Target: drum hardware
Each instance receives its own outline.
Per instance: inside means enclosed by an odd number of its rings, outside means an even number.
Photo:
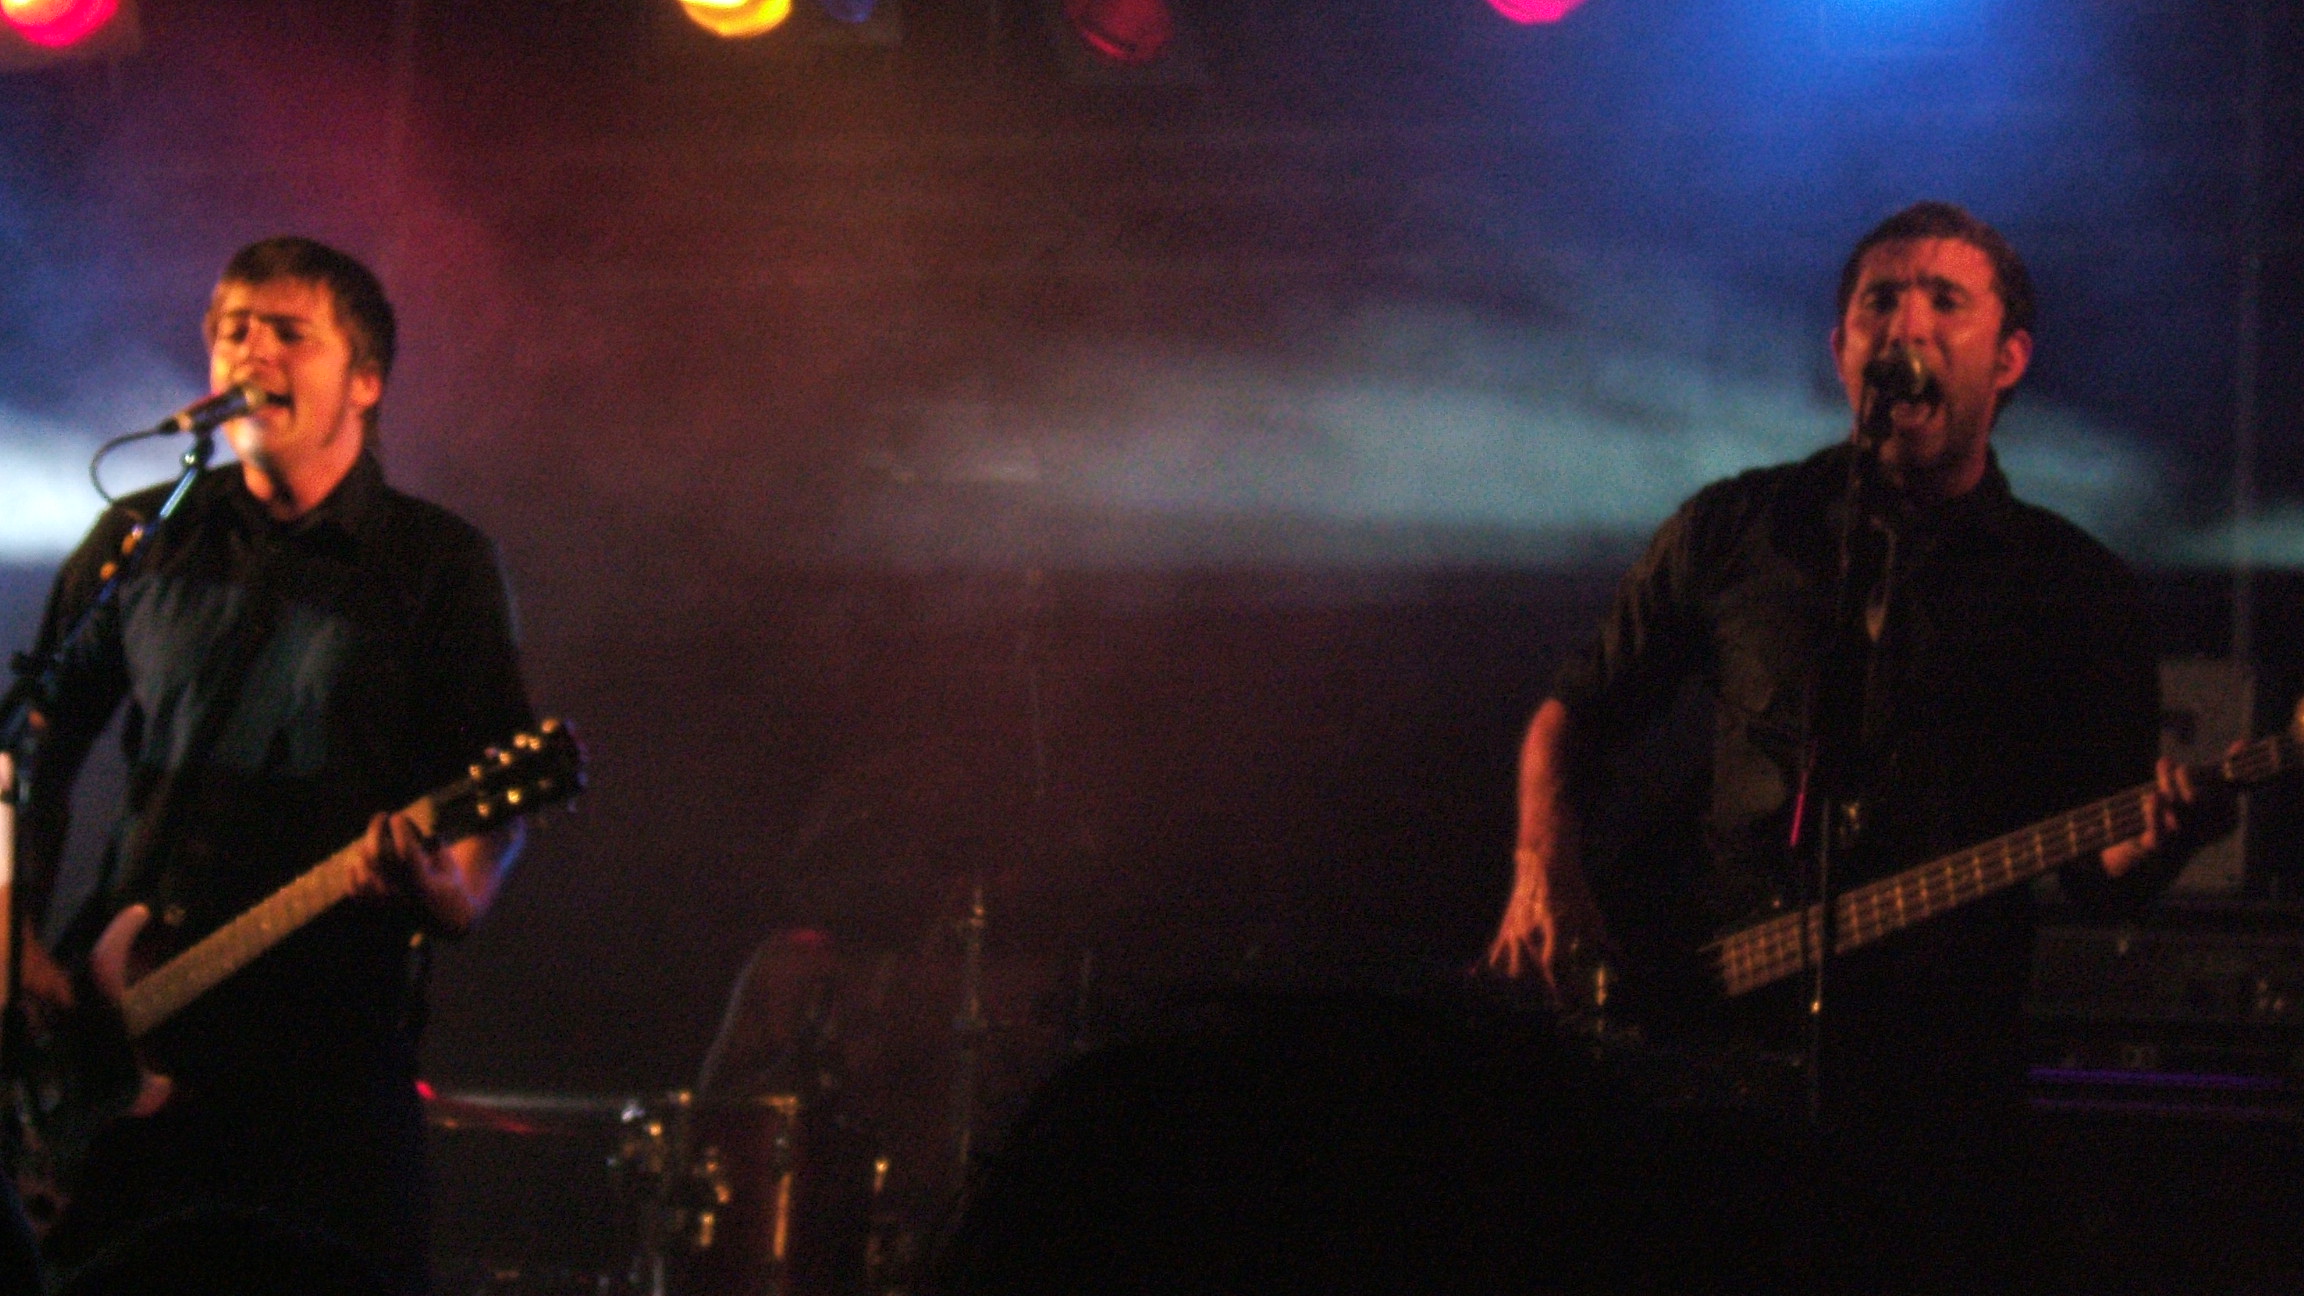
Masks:
[[[788,1093],[706,1098],[684,1090],[657,1094],[600,1096],[463,1092],[425,1096],[448,1223],[441,1291],[533,1296],[856,1296],[893,1289],[908,1264],[885,1194],[891,1168],[871,1131],[841,1116],[834,1102]]]
[[[976,1124],[983,1047],[991,1025],[984,1014],[982,998],[984,945],[988,921],[983,881],[979,878],[972,886],[967,916],[956,924],[961,935],[963,956],[960,1007],[953,1021],[957,1061],[952,1093],[952,1142],[954,1183],[964,1181],[970,1168]]]
[[[680,1089],[663,1095],[653,1104],[634,1099],[623,1110],[621,1139],[608,1161],[641,1224],[629,1279],[636,1291],[663,1296],[674,1288],[673,1275],[701,1270],[762,1281],[761,1293],[783,1293],[791,1246],[801,1101],[796,1095],[774,1094],[724,1102],[700,1103],[692,1092]],[[750,1193],[765,1186],[765,1201],[749,1202]]]
[[[478,1296],[634,1296],[632,1261],[639,1248],[639,1219],[617,1175],[611,1173],[624,1139],[623,1115],[635,1101],[628,1095],[495,1091],[425,1092],[435,1199],[434,1256],[437,1291]]]

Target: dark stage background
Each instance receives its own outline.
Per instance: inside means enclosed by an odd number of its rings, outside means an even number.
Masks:
[[[306,231],[377,263],[402,309],[404,348],[384,416],[387,471],[498,536],[517,592],[534,697],[582,727],[594,765],[581,813],[546,823],[486,926],[440,966],[428,1068],[442,1086],[624,1092],[686,1083],[748,949],[782,925],[830,929],[911,1040],[938,1041],[957,1002],[955,920],[984,880],[1006,1091],[1161,987],[1194,982],[1401,985],[1468,963],[1504,899],[1518,728],[1644,532],[1704,479],[1820,446],[1841,430],[1824,347],[1839,259],[1866,226],[1919,196],[1956,198],[2003,226],[2031,259],[2044,303],[2038,362],[2003,437],[2018,489],[2072,512],[2151,572],[2172,651],[2227,651],[2236,351],[2244,258],[2248,6],[2237,2],[1907,0],[1908,21],[1837,22],[1855,1],[1593,0],[1557,27],[1513,28],[1476,0],[1188,6],[1184,70],[1143,79],[1082,72],[1059,53],[1052,5],[904,4],[898,44],[713,43],[663,2],[145,4],[135,57],[0,79],[0,541],[0,637],[22,645],[54,562],[97,507],[77,475],[96,438],[156,418],[202,388],[197,318],[217,266],[249,238]],[[2265,32],[2256,561],[2284,570],[2303,482],[2296,15],[2271,5]],[[2281,675],[2299,636],[2291,582],[2262,586],[2258,654]],[[165,473],[149,458],[111,466],[115,488]]]

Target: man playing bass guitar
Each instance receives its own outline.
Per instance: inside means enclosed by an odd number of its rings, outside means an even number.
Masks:
[[[69,924],[53,963],[35,946],[27,951],[24,994],[38,1012],[57,1013],[90,991],[76,970],[113,911],[146,904],[155,933],[197,938],[355,839],[353,901],[329,909],[143,1041],[174,1087],[157,1113],[116,1123],[97,1139],[47,1244],[58,1265],[82,1263],[141,1224],[195,1207],[261,1209],[360,1249],[397,1291],[427,1288],[423,1115],[414,1086],[424,940],[466,931],[487,908],[520,843],[517,825],[437,846],[396,808],[461,773],[482,750],[532,725],[506,594],[492,543],[459,517],[387,486],[376,457],[377,419],[395,350],[395,317],[374,275],[349,256],[303,238],[274,238],[244,248],[225,266],[205,318],[212,391],[243,391],[250,410],[222,427],[239,462],[201,478],[92,618],[84,616],[132,525],[153,515],[163,491],[128,496],[106,512],[56,579],[34,658],[47,659],[22,800],[24,913],[40,922],[54,886],[72,782],[91,744],[124,700],[128,790],[94,902]]]
[[[1629,914],[1691,947],[1737,922],[1814,903],[1814,848],[1826,833],[1834,894],[2140,783],[2158,782],[2129,836],[2062,869],[2064,889],[2081,903],[2115,906],[2148,902],[2172,875],[2192,780],[2155,756],[2160,718],[2155,654],[2136,584],[2120,560],[2069,522],[2013,497],[1989,445],[1994,418],[2031,359],[2032,291],[2024,266],[2003,236],[1951,204],[1922,202],[1888,219],[1860,241],[1844,267],[1831,351],[1858,425],[1850,440],[1797,463],[1752,471],[1703,489],[1669,518],[1623,583],[1595,643],[1565,665],[1523,745],[1515,886],[1486,964],[1502,976],[1539,978],[1556,992],[1575,958],[1649,940]],[[2029,890],[2018,885],[1828,962],[1815,1056],[1825,1127],[1854,1170],[1837,1200],[1854,1203],[1848,1262],[1865,1267],[1857,1286],[1880,1291],[1898,1265],[1923,1287],[1956,1270],[1979,1281],[1977,1237],[2014,1231],[1990,1195],[2020,1143],[2025,1059],[2022,1012],[2034,923]],[[1583,795],[1599,755],[1667,714],[1683,685],[1696,685],[1711,703],[1710,769],[1699,859],[1635,869],[1585,869]],[[1811,987],[1795,981],[1778,1006],[1780,1042],[1805,1042]],[[1953,1216],[1952,1201],[1985,1213],[1981,1227]]]

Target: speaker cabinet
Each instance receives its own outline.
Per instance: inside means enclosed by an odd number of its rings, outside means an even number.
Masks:
[[[2227,659],[2203,658],[2168,658],[2161,662],[2162,712],[2161,753],[2184,764],[2219,761],[2232,743],[2253,735],[2258,689],[2253,667]],[[2238,895],[2249,881],[2251,837],[2249,797],[2242,795],[2235,830],[2200,847],[2187,862],[2170,889],[2174,895],[2200,898]]]

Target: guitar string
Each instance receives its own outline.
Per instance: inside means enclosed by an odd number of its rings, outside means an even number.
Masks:
[[[131,1039],[141,1036],[354,891],[358,843],[342,849],[128,987],[119,1005]],[[503,754],[493,765],[475,764],[467,775],[415,802],[406,811],[427,835],[452,813],[470,814],[477,810],[484,824],[488,804],[500,795],[508,805],[534,809],[560,800],[581,787],[581,751],[556,720],[546,720],[537,735],[522,734],[513,740],[512,749],[522,755]],[[523,782],[532,791],[522,796]]]
[[[1843,924],[1835,951],[1845,953],[1904,927],[1999,890],[2102,845],[2132,837],[2143,830],[2141,797],[2132,808],[2103,806],[2106,836],[2065,854],[2051,854],[2045,845],[2051,826],[1992,843],[1915,872],[1916,876],[1864,889],[1840,900]],[[1807,952],[1820,937],[1820,909],[1813,907],[1730,938],[1723,948],[1724,976],[1737,992],[1767,983],[1806,966]],[[1916,916],[1906,898],[1916,894],[1922,901]]]
[[[2125,792],[1897,877],[1856,889],[1838,903],[1844,921],[1835,952],[1844,952],[2076,858],[2141,834],[2145,826],[2144,803],[2152,788],[2147,786]],[[1717,942],[1720,971],[1731,988],[1756,988],[1806,965],[1807,951],[1820,936],[1820,909],[1812,906],[1797,914],[1765,922]],[[2259,782],[2277,772],[2285,762],[2285,739],[2271,739],[2251,746],[2219,765],[2193,767],[2194,779],[2240,784]],[[2062,833],[2064,850],[2052,852],[2049,837]],[[2083,831],[2083,822],[2091,813],[2102,822]]]

